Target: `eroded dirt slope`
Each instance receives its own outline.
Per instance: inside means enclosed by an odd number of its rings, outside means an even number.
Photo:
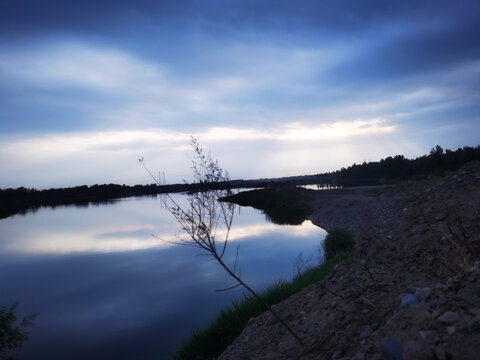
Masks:
[[[402,183],[394,186],[321,191],[315,192],[311,221],[327,230],[342,226],[353,232],[356,239],[356,254],[354,258],[338,266],[332,274],[322,282],[312,285],[275,307],[308,346],[302,347],[268,312],[250,321],[248,326],[219,359],[458,359],[480,359],[480,163],[474,162],[447,176]]]

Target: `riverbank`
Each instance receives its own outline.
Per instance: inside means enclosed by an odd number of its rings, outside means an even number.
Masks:
[[[251,320],[242,333],[219,359],[364,359],[399,358],[401,352],[404,359],[475,359],[480,352],[480,311],[478,287],[480,280],[479,264],[480,244],[480,162],[470,162],[460,169],[443,177],[432,177],[422,181],[410,181],[391,186],[338,189],[313,192],[311,221],[327,230],[339,227],[346,228],[356,236],[356,258],[344,262],[324,280],[308,287],[275,307],[307,344],[307,348],[301,349],[294,339],[267,313]]]

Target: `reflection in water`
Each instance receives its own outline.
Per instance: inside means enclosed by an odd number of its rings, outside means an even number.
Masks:
[[[227,287],[231,282],[215,263],[198,258],[199,250],[164,243],[163,239],[172,239],[172,228],[181,231],[169,213],[160,209],[160,200],[155,198],[131,198],[118,202],[114,205],[83,208],[61,207],[54,209],[42,209],[36,213],[1,220],[0,235],[0,303],[20,302],[20,309],[24,314],[39,313],[35,327],[31,329],[31,336],[19,353],[21,359],[80,359],[91,358],[114,359],[164,359],[194,328],[204,325],[214,317],[220,308],[242,295],[241,291],[217,293],[215,289]],[[265,222],[261,213],[255,210],[244,208],[236,218],[232,229],[231,240],[240,245],[239,261],[244,279],[259,290],[277,279],[291,277],[294,273],[292,263],[299,252],[313,253],[324,233],[308,221],[301,226],[280,226]],[[234,261],[236,245],[226,255],[226,261]]]
[[[87,208],[70,208],[66,207],[62,209],[64,215],[52,210],[38,215],[39,220],[14,217],[3,221],[2,233],[6,235],[0,244],[0,253],[4,255],[9,254],[58,254],[81,253],[106,253],[172,247],[181,234],[176,235],[172,233],[175,223],[166,219],[168,226],[151,223],[138,224],[139,219],[135,218],[131,223],[125,218],[118,222],[108,221],[99,223],[97,216],[109,217],[105,213],[105,209],[99,208],[97,212]],[[244,222],[239,219],[239,224],[235,223],[230,233],[229,241],[234,242],[247,238],[278,234],[292,238],[306,236],[319,232],[319,228],[307,220],[300,226],[279,226],[272,223],[262,222]],[[53,225],[51,227],[45,226],[40,223]],[[22,227],[22,231],[17,230]]]
[[[53,209],[66,207],[70,207],[87,208],[91,206],[97,206],[112,205],[118,202],[123,200],[121,199],[109,199],[107,200],[94,200],[82,202],[77,201],[77,202],[68,205],[62,204],[37,205],[33,205],[26,209],[19,210],[15,215],[23,215],[33,214],[43,209]],[[153,194],[152,197],[156,197]]]

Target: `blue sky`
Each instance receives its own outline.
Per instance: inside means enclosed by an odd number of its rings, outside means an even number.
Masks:
[[[230,171],[232,178],[255,178],[317,173],[397,154],[413,157],[424,154],[437,144],[452,149],[466,145],[475,146],[480,143],[480,3],[476,1],[361,1],[166,1],[140,0],[54,1],[0,0],[0,187],[50,187],[102,183],[145,183],[151,181],[136,159],[142,156],[152,172],[164,171],[168,183],[191,179],[188,140],[192,134]]]

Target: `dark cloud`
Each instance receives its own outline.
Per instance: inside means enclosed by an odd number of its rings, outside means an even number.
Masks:
[[[354,57],[345,59],[333,68],[331,74],[332,80],[349,83],[356,82],[373,84],[382,81],[420,75],[424,76],[430,73],[472,61],[480,58],[480,47],[474,45],[480,36],[480,21],[471,21],[433,29],[419,30],[415,32],[407,31],[403,34],[386,39],[365,48]]]
[[[227,26],[233,28],[244,27],[252,29],[282,29],[287,32],[295,31],[299,28],[304,28],[328,31],[342,30],[349,31],[373,26],[377,24],[405,19],[415,20],[421,18],[449,18],[469,12],[471,7],[479,7],[472,1],[465,1],[460,4],[443,1],[405,1],[399,2],[344,0],[315,1],[311,0],[299,2],[283,1],[177,1],[173,0],[165,1],[143,0],[139,1],[125,0],[72,1],[58,0],[43,2],[32,0],[7,0],[0,3],[0,31],[4,37],[16,35],[30,36],[45,33],[65,32],[84,33],[99,32],[103,33],[134,32],[136,27],[161,26],[166,25],[179,27],[184,30],[192,25],[209,23]]]

